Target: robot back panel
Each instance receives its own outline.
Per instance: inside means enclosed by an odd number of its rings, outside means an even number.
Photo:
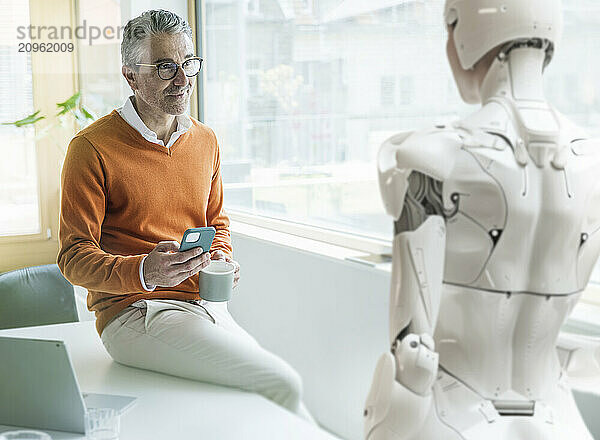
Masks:
[[[465,145],[459,152],[451,177],[443,183],[443,197],[445,205],[452,206],[458,194],[458,212],[447,220],[447,237],[445,282],[487,290],[510,292],[525,292],[549,295],[563,295],[578,292],[586,286],[600,251],[600,182],[597,176],[600,169],[600,145],[595,141],[575,141],[567,151],[567,163],[564,169],[557,169],[549,163],[541,168],[532,162],[525,166],[518,164],[512,149],[507,142],[494,142],[494,147],[483,145]]]

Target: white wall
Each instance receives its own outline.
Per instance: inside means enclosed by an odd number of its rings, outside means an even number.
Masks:
[[[322,426],[347,439],[361,439],[363,404],[369,389],[374,368],[380,354],[387,350],[388,295],[389,273],[352,262],[331,258],[268,242],[234,233],[232,238],[235,255],[241,266],[241,281],[229,306],[232,316],[266,348],[276,353],[295,367],[304,380],[305,403]]]

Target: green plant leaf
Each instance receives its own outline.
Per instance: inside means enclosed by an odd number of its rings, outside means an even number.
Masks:
[[[61,103],[57,103],[57,107],[61,108],[61,110],[56,114],[59,116],[68,113],[68,112],[73,110],[78,107],[80,99],[80,92],[77,92],[65,101]]]
[[[40,110],[39,110],[34,113],[33,113],[22,119],[12,122],[1,123],[3,124],[1,125],[14,125],[17,127],[21,127],[21,126],[33,124],[40,120],[45,118],[45,116],[37,116],[40,112]]]
[[[93,115],[82,105],[80,108],[81,112],[82,112],[86,119],[93,120],[94,120],[97,118]]]

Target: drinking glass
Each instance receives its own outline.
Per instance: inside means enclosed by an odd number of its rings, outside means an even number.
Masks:
[[[87,439],[96,440],[118,440],[119,434],[119,413],[115,410],[111,408],[95,408],[93,409],[87,409],[85,416],[85,433]]]
[[[16,431],[11,431],[0,433],[0,440],[52,440],[50,435],[43,432],[31,430],[20,430]]]

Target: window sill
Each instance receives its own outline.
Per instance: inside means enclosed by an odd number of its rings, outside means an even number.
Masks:
[[[285,232],[275,230],[236,220],[232,219],[230,229],[232,233],[258,240],[271,243],[277,246],[282,246],[296,249],[302,252],[328,258],[346,262],[350,264],[385,272],[391,272],[391,262],[375,263],[362,259],[372,256],[372,254],[359,250],[333,244]]]
[[[4,235],[0,235],[0,245],[8,244],[21,243],[43,242],[47,241],[51,241],[53,238],[52,232],[50,228],[48,228],[44,234],[43,232],[27,234]]]
[[[227,214],[233,222],[255,226],[263,230],[280,232],[290,236],[294,236],[307,239],[311,243],[322,243],[345,249],[353,249],[366,254],[391,254],[391,240],[378,239],[351,233],[332,230],[268,217],[250,214],[244,212],[228,209]]]

